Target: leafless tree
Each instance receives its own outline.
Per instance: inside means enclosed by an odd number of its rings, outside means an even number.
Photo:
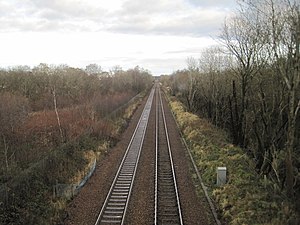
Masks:
[[[234,136],[235,143],[236,143],[244,147],[246,146],[246,131],[248,126],[245,113],[249,106],[248,97],[249,88],[250,88],[253,77],[257,74],[262,65],[266,62],[266,59],[262,57],[265,40],[264,36],[260,32],[261,25],[259,20],[258,11],[249,11],[247,7],[242,6],[236,15],[226,20],[220,37],[220,41],[236,59],[237,64],[236,67],[232,68],[236,75],[238,85],[234,79],[232,82],[232,99],[230,99],[232,108],[232,123],[234,123],[232,127]],[[240,103],[237,102],[237,95],[240,95]],[[238,90],[237,85],[240,87]],[[240,93],[237,92],[239,89]]]

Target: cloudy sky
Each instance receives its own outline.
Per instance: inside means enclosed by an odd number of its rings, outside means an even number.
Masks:
[[[155,75],[168,74],[185,67],[187,57],[199,57],[201,49],[214,44],[213,38],[218,34],[225,17],[231,13],[236,6],[235,0],[0,0],[0,67],[5,67],[17,65],[24,65],[35,66],[42,62],[50,64],[67,64],[71,66],[84,68],[91,63],[96,63],[106,70],[118,65],[125,69],[131,68],[137,65],[149,70]]]

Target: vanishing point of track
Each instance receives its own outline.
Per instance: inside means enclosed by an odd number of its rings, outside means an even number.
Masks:
[[[169,137],[159,85],[157,82],[152,89],[148,98],[144,109],[127,148],[103,205],[95,223],[95,225],[107,224],[124,224],[125,218],[131,195],[134,195],[133,189],[134,181],[143,144],[152,104],[154,97],[156,102],[155,109],[156,114],[155,145],[155,153],[156,157],[155,162],[155,171],[153,171],[155,178],[155,190],[153,190],[153,195],[155,196],[153,221],[155,225],[161,225],[166,224],[173,225],[177,224],[182,225],[183,221],[180,207],[179,194],[177,189],[177,185]]]

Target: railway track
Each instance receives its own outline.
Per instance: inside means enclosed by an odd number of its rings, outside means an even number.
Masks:
[[[112,184],[101,210],[97,218],[95,225],[110,224],[124,224],[125,215],[126,213],[130,197],[135,176],[144,138],[152,103],[155,89],[153,88],[149,96],[144,109],[137,125],[131,139],[123,158],[121,162]]]
[[[155,171],[153,171],[155,184],[155,190],[153,190],[154,198],[155,202],[154,209],[153,221],[155,225],[182,225],[183,223],[175,172],[175,167],[173,162],[170,142],[163,104],[159,85],[157,82],[151,91],[141,116],[116,174],[101,210],[94,225],[113,224],[125,225],[125,217],[129,203],[130,196],[132,191],[135,176],[144,139],[151,108],[154,97],[155,97],[155,157]]]
[[[183,223],[176,178],[171,148],[169,137],[168,129],[163,105],[161,93],[158,86],[156,93],[156,147],[155,180],[155,206],[154,225],[182,225]]]

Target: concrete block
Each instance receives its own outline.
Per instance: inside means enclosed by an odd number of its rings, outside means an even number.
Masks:
[[[217,186],[220,186],[225,184],[226,182],[226,174],[227,170],[226,172],[227,168],[225,167],[217,167]]]

